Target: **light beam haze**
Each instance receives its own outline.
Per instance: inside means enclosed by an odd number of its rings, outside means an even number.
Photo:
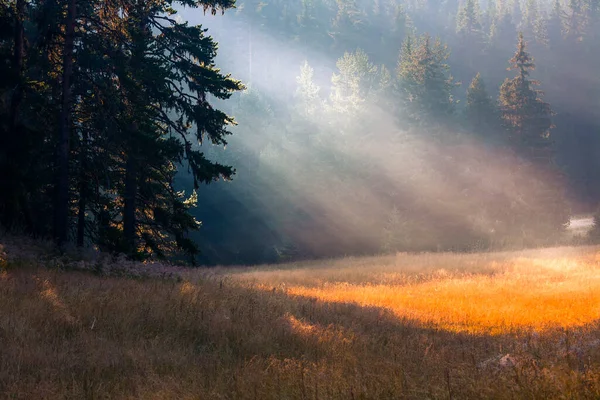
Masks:
[[[396,247],[412,250],[462,250],[475,248],[482,237],[492,247],[519,247],[547,243],[549,237],[561,238],[544,219],[553,214],[556,203],[547,199],[554,197],[558,203],[567,186],[553,172],[526,162],[510,152],[448,127],[443,140],[426,129],[405,130],[399,127],[397,118],[379,106],[384,99],[378,94],[371,95],[351,112],[338,113],[330,105],[331,76],[336,72],[334,57],[294,47],[234,16],[232,11],[224,17],[204,15],[199,11],[185,11],[182,15],[192,23],[202,23],[220,45],[218,64],[223,70],[244,81],[274,109],[274,118],[252,132],[251,116],[233,114],[240,124],[229,141],[231,146],[222,154],[243,150],[257,159],[252,172],[237,164],[239,185],[244,185],[243,179],[252,179],[258,202],[268,213],[265,217],[276,234],[288,237],[309,251],[309,255],[334,255],[358,249],[370,254],[385,249],[386,236],[393,232]],[[299,113],[294,95],[298,87],[297,78],[305,59],[315,71],[315,84],[320,87],[319,105],[313,113]],[[239,44],[252,34],[252,49]]]

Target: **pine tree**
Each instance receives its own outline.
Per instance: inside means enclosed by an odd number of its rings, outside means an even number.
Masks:
[[[461,36],[468,38],[473,38],[479,36],[481,33],[480,13],[478,0],[466,0],[464,4],[459,11],[457,18],[457,33]]]
[[[23,180],[20,158],[21,142],[24,132],[20,131],[20,124],[25,81],[24,77],[25,69],[25,37],[24,26],[27,17],[25,1],[19,0],[12,8],[10,3],[2,3],[0,10],[0,23],[3,27],[0,31],[0,39],[2,44],[0,48],[0,57],[5,60],[0,67],[0,93],[8,98],[1,103],[2,107],[0,110],[2,117],[6,122],[0,125],[0,175],[6,178],[0,178],[0,223],[6,227],[11,227],[20,222],[19,218],[23,205],[20,198],[24,192],[19,186],[19,181]]]
[[[465,112],[465,116],[469,130],[481,137],[492,142],[497,141],[500,128],[498,111],[487,90],[479,72],[473,79],[467,91],[467,102]]]
[[[521,6],[521,0],[512,0],[510,3],[510,9],[509,13],[511,14],[512,19],[514,23],[517,27],[521,27],[523,22],[523,16],[524,18],[523,12]]]
[[[15,7],[0,7],[0,19],[9,24],[0,29],[0,53],[12,53],[14,64],[2,63],[10,78],[5,83],[0,76],[1,99],[10,89],[12,102],[0,102],[0,225],[11,227],[24,224],[29,232],[54,237],[61,247],[75,234],[77,244],[95,243],[105,250],[127,253],[131,256],[165,256],[178,248],[194,254],[195,247],[185,233],[199,226],[189,213],[197,198],[193,192],[186,196],[175,188],[175,175],[182,164],[192,171],[195,190],[199,184],[233,176],[233,168],[209,161],[193,143],[206,140],[221,146],[234,120],[211,104],[212,99],[226,99],[243,85],[215,68],[216,45],[203,28],[176,21],[171,1],[140,2],[131,0],[119,3],[106,1],[28,2],[18,0]],[[233,6],[232,0],[186,3],[215,13]],[[19,183],[13,186],[7,176]],[[47,217],[54,214],[54,222]]]
[[[576,45],[583,40],[583,29],[585,17],[584,16],[584,9],[582,0],[569,0],[567,8],[564,13],[563,22],[565,40],[572,46]]]
[[[406,123],[410,125],[429,126],[449,121],[449,117],[453,115],[455,107],[455,103],[452,92],[456,85],[452,77],[449,73],[449,66],[445,63],[449,56],[448,48],[437,39],[433,44],[429,35],[424,35],[414,44],[412,38],[408,38],[403,45],[397,73],[400,105],[399,106],[399,115],[400,123]]]
[[[297,17],[298,31],[297,40],[306,47],[318,46],[325,50],[330,47],[331,37],[326,33],[326,29],[321,22],[318,17],[325,12],[320,2],[315,0],[301,0],[301,10]]]
[[[297,86],[295,96],[298,113],[305,119],[314,118],[318,111],[322,109],[322,102],[320,98],[320,87],[314,83],[314,69],[305,61],[300,70],[300,75],[296,78]]]
[[[457,35],[458,43],[453,46],[453,58],[460,61],[463,67],[459,71],[459,78],[467,79],[474,73],[477,68],[476,63],[480,62],[486,39],[482,29],[480,13],[478,0],[467,0],[459,10],[457,18]]]
[[[0,53],[4,61],[0,69],[0,222],[5,228],[23,230],[29,234],[51,236],[52,222],[52,196],[50,184],[53,180],[51,166],[54,147],[60,90],[58,78],[60,74],[61,37],[58,30],[63,18],[52,18],[52,30],[46,30],[40,15],[49,18],[56,15],[59,7],[52,2],[31,2],[17,1],[1,3],[0,16],[2,27],[0,31]]]
[[[526,43],[522,33],[520,33],[516,53],[510,61],[511,65],[510,70],[517,70],[517,76],[511,79],[507,78],[500,88],[499,102],[504,123],[508,130],[511,140],[516,148],[535,160],[546,163],[550,162],[552,157],[549,136],[553,126],[551,121],[552,111],[549,104],[541,100],[542,92],[533,88],[540,83],[530,78],[530,73],[536,68],[533,59],[526,50]]]
[[[352,115],[359,111],[367,98],[375,87],[377,83],[377,67],[371,63],[366,53],[363,50],[359,49],[352,53],[346,52],[336,63],[338,73],[334,73],[332,77],[332,86],[330,100],[331,108],[336,112],[342,114]]]
[[[513,39],[516,32],[516,26],[510,13],[504,13],[499,15],[497,19],[493,23],[490,29],[490,44],[494,51],[507,48],[509,43],[511,43]]]
[[[353,47],[361,47],[361,40],[364,40],[364,33],[365,23],[363,20],[363,16],[355,0],[335,0],[337,7],[337,13],[332,23],[332,31],[330,34],[334,40],[334,46],[339,50],[346,50]]]
[[[489,33],[492,25],[497,18],[498,14],[498,8],[496,0],[488,0],[486,8],[482,18],[482,26],[485,32]]]
[[[174,187],[175,163],[187,162],[194,179],[194,190],[201,183],[209,183],[220,178],[229,179],[233,173],[232,168],[208,161],[201,151],[194,149],[192,138],[201,143],[208,138],[213,144],[226,144],[227,126],[234,123],[233,119],[210,105],[207,94],[222,99],[228,99],[234,91],[241,89],[240,83],[220,73],[213,65],[216,46],[211,37],[205,36],[203,28],[180,23],[171,18],[163,19],[162,14],[173,15],[168,3],[159,2],[155,4],[133,4],[128,11],[125,23],[133,45],[133,51],[124,54],[117,73],[122,88],[121,95],[124,106],[121,115],[123,133],[121,141],[125,155],[121,165],[123,171],[119,193],[122,200],[123,251],[131,255],[142,254],[162,256],[177,246],[191,253],[195,251],[193,244],[185,238],[185,232],[199,226],[186,211],[193,205],[193,196],[187,201]],[[169,114],[174,113],[179,116],[175,119]],[[190,133],[193,126],[196,134]],[[217,3],[211,11],[216,11]]]
[[[534,40],[539,43],[545,43],[545,38],[544,25],[541,16],[537,0],[527,0],[523,22],[523,30],[524,36]]]
[[[563,12],[560,0],[554,0],[553,6],[548,19],[547,28],[548,42],[551,49],[556,49],[562,44],[563,34],[563,29],[562,18]]]
[[[76,0],[69,0],[67,4],[67,12],[64,24],[65,34],[64,45],[62,53],[63,60],[62,65],[62,78],[61,109],[59,121],[59,128],[55,167],[56,173],[54,229],[54,237],[59,247],[63,247],[68,238],[69,196],[69,162],[70,148],[69,144],[72,128],[71,113],[72,109],[71,86],[73,71],[73,62],[76,18],[77,18]]]

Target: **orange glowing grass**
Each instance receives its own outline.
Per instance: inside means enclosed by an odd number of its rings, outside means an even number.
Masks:
[[[352,303],[389,309],[399,317],[457,332],[499,334],[522,329],[531,329],[542,331],[550,328],[583,326],[600,318],[600,256],[592,255],[584,258],[534,259],[521,258],[505,263],[496,275],[469,275],[442,277],[423,283],[400,285],[331,283],[315,287],[296,285],[287,288],[287,294],[315,298],[323,301]]]

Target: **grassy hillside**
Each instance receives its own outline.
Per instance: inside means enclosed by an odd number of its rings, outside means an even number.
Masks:
[[[508,253],[466,255],[438,254],[349,259],[248,269],[215,269],[208,271],[177,271],[178,279],[133,279],[93,275],[88,272],[67,272],[45,268],[48,259],[34,258],[25,263],[0,251],[0,355],[0,398],[21,399],[49,398],[72,399],[333,399],[600,398],[600,248],[582,247]]]

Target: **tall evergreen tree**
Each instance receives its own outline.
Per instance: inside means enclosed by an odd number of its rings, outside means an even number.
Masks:
[[[69,0],[67,4],[67,9],[66,18],[64,24],[65,36],[62,54],[63,59],[62,66],[62,86],[61,109],[60,115],[55,167],[56,171],[54,237],[58,245],[62,247],[66,242],[68,238],[69,196],[69,161],[70,149],[69,143],[72,129],[71,122],[72,103],[71,94],[71,86],[73,71],[73,65],[76,16],[76,0]]]
[[[533,40],[538,43],[544,43],[546,38],[545,31],[545,27],[539,7],[537,0],[527,0],[526,5],[523,22],[523,30],[524,36]]]
[[[232,118],[212,106],[211,98],[226,99],[242,85],[215,68],[216,45],[203,28],[177,21],[171,1],[138,2],[134,0],[117,3],[103,0],[83,2],[27,2],[18,0],[15,7],[2,7],[0,17],[11,26],[1,37],[0,51],[10,51],[14,65],[3,64],[13,76],[10,85],[0,82],[2,93],[18,81],[17,90],[11,90],[13,102],[1,107],[0,144],[16,143],[12,138],[26,138],[16,147],[8,146],[13,156],[0,149],[0,182],[14,176],[18,185],[7,184],[0,197],[0,224],[11,227],[29,218],[27,230],[54,238],[62,247],[76,230],[77,245],[92,242],[107,250],[127,252],[131,256],[163,256],[178,248],[193,253],[195,247],[186,237],[186,231],[199,227],[188,211],[196,199],[194,194],[186,197],[175,188],[174,179],[179,165],[189,166],[196,186],[233,175],[233,168],[209,161],[193,142],[208,140],[217,145],[226,143],[227,126],[234,123]],[[233,7],[233,0],[179,3],[213,12]],[[45,206],[51,196],[55,198],[54,207]],[[54,177],[50,176],[48,165],[54,165]],[[48,221],[47,214],[54,215],[54,222]],[[16,166],[22,176],[12,174]]]
[[[497,142],[500,131],[499,116],[498,111],[491,97],[488,93],[479,72],[473,79],[467,91],[467,98],[465,112],[465,116],[469,129],[480,137],[492,142]]]
[[[296,78],[297,86],[295,94],[295,98],[297,102],[297,110],[302,117],[307,119],[314,118],[318,111],[322,109],[322,102],[320,98],[320,87],[314,83],[314,69],[305,61],[300,70],[300,75]]]
[[[457,33],[462,36],[471,38],[480,35],[482,27],[481,26],[479,4],[478,0],[466,0],[462,7],[460,9],[457,18]]]
[[[563,26],[562,21],[563,11],[562,6],[560,0],[554,0],[553,4],[552,9],[549,16],[547,26],[547,32],[549,45],[551,49],[557,49],[561,45],[563,36]]]
[[[337,50],[347,50],[351,48],[361,47],[362,41],[364,38],[364,32],[365,24],[362,13],[355,0],[335,0],[337,7],[337,13],[331,25],[332,29],[330,34],[334,40],[334,45]]]
[[[399,110],[400,121],[413,125],[422,126],[436,125],[442,122],[449,122],[449,117],[453,115],[455,107],[455,103],[452,92],[456,85],[452,77],[449,73],[449,66],[445,63],[449,55],[447,47],[438,40],[432,41],[430,35],[424,35],[414,44],[412,38],[407,39],[401,53],[397,74],[400,105]]]
[[[492,25],[497,18],[498,14],[498,8],[496,0],[488,0],[486,8],[482,18],[482,25],[484,30],[489,33]]]
[[[565,36],[565,40],[573,47],[583,40],[583,22],[585,18],[584,15],[584,6],[581,0],[569,0],[567,7],[564,13],[563,23]]]
[[[338,73],[334,73],[332,77],[332,85],[330,102],[333,109],[337,112],[344,114],[352,114],[358,112],[369,95],[377,83],[377,67],[371,63],[367,54],[363,50],[359,49],[352,53],[345,53],[336,63]]]
[[[233,123],[233,119],[210,105],[208,95],[223,99],[229,98],[232,92],[241,89],[240,83],[221,73],[213,66],[217,48],[212,38],[205,36],[203,28],[178,22],[169,16],[174,13],[167,2],[135,3],[127,10],[126,27],[133,44],[132,51],[124,54],[117,75],[122,88],[121,95],[124,106],[121,117],[124,134],[122,144],[125,155],[121,165],[123,172],[120,193],[122,199],[123,249],[130,254],[154,254],[161,256],[175,247],[194,253],[194,245],[184,236],[186,231],[197,228],[197,224],[187,212],[192,202],[183,198],[174,188],[175,163],[187,162],[194,179],[194,190],[201,183],[208,183],[220,178],[230,179],[233,169],[207,160],[202,152],[194,148],[193,141],[202,143],[206,138],[214,144],[226,144],[227,126]],[[212,5],[194,4],[215,10],[231,6],[230,2]]]
[[[508,130],[512,142],[518,150],[535,160],[547,163],[551,162],[552,156],[549,135],[553,126],[551,118],[552,112],[550,105],[542,100],[542,92],[534,88],[540,83],[530,78],[531,71],[535,70],[535,65],[526,48],[526,43],[522,33],[519,33],[517,51],[510,61],[511,65],[509,70],[516,70],[517,74],[513,79],[507,78],[500,88],[499,102],[504,123]]]
[[[457,18],[457,38],[458,42],[453,46],[452,61],[461,62],[461,68],[457,71],[459,80],[465,80],[470,78],[478,67],[487,38],[485,36],[482,28],[479,4],[479,0],[467,0],[459,10]]]

